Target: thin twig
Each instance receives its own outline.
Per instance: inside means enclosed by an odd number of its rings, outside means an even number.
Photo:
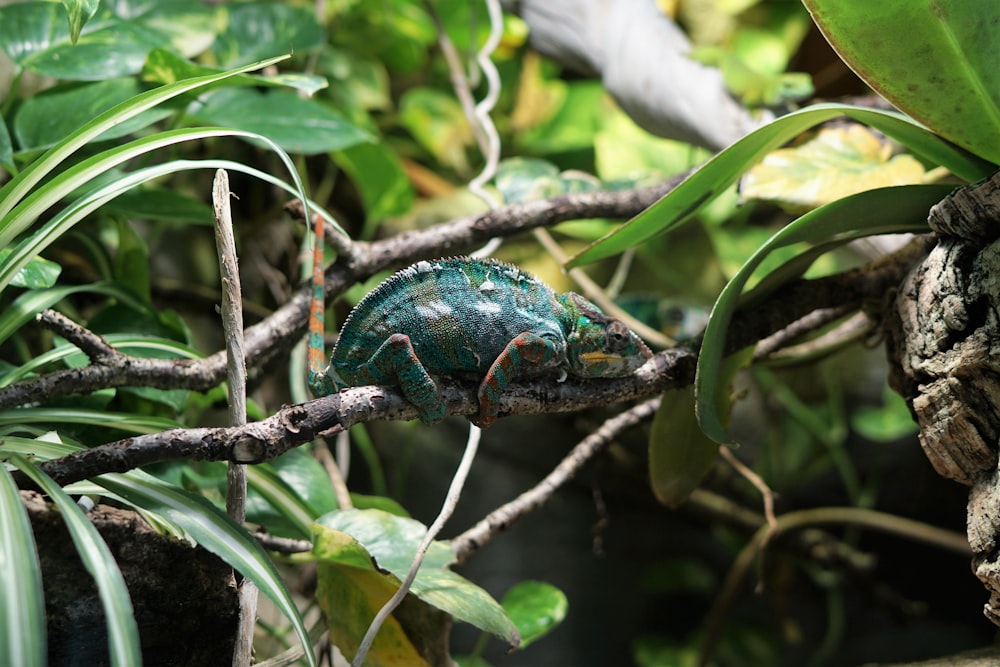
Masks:
[[[314,451],[317,458],[329,477],[332,486],[340,509],[344,510],[353,508],[353,503],[344,477],[338,464],[325,441],[321,440],[316,443]],[[344,432],[337,435],[338,440],[348,434]]]
[[[74,345],[86,354],[91,363],[101,365],[111,365],[128,356],[114,348],[101,336],[74,322],[67,317],[49,308],[36,315],[36,321],[46,328],[61,336]]]
[[[310,552],[313,548],[313,543],[307,540],[301,540],[277,536],[266,533],[257,532],[252,534],[254,538],[264,549],[284,554],[293,554]]]
[[[841,307],[833,308],[817,309],[781,330],[761,341],[754,350],[754,359],[759,360],[767,358],[786,347],[798,338],[813,332],[843,317],[853,310],[849,308]]]
[[[227,354],[229,418],[231,426],[237,427],[246,425],[246,367],[243,343],[243,322],[241,288],[230,204],[231,196],[227,172],[220,169],[216,173],[213,185],[213,198],[217,247],[220,265],[222,292],[221,314]],[[232,662],[234,667],[249,667],[253,658],[253,631],[256,623],[257,589],[249,580],[244,579],[239,585],[240,621],[234,647]],[[227,513],[236,521],[242,524],[246,516],[247,473],[244,464],[230,462],[228,466],[226,503]]]
[[[624,431],[641,422],[651,418],[658,408],[661,399],[657,396],[631,408],[607,420],[595,431],[583,440],[539,483],[513,500],[497,508],[476,524],[451,541],[458,563],[464,562],[468,557],[498,534],[511,526],[514,522],[545,504],[554,493],[576,475],[582,467]]]
[[[418,260],[468,252],[494,237],[518,234],[539,226],[552,225],[568,220],[597,217],[619,219],[632,217],[675,187],[682,179],[674,177],[656,186],[627,191],[572,193],[546,200],[518,203],[371,243],[352,243],[337,249],[339,260],[326,270],[324,296],[327,300],[384,269],[404,266]],[[0,407],[10,407],[50,400],[58,397],[126,386],[207,391],[224,380],[226,371],[225,351],[218,351],[202,359],[184,360],[115,356],[113,365],[97,365],[56,371],[0,388]],[[268,364],[290,351],[306,331],[311,288],[305,284],[296,294],[264,320],[245,330],[245,345],[249,376],[252,380]]]
[[[368,652],[379,630],[385,621],[407,595],[433,539],[437,536],[456,508],[469,471],[477,453],[481,430],[470,424],[470,431],[465,451],[453,478],[440,512],[421,542],[414,556],[409,572],[397,591],[378,612],[369,627],[351,663],[352,667],[361,667]]]
[[[971,558],[972,554],[966,536],[921,522],[866,508],[850,507],[826,507],[790,512],[778,517],[774,526],[768,525],[762,526],[740,552],[733,564],[707,617],[708,625],[700,647],[699,665],[709,664],[719,637],[726,612],[735,599],[740,585],[748,573],[755,558],[767,545],[781,535],[812,526],[828,524],[846,524],[869,528],[896,535],[950,551],[966,558]]]

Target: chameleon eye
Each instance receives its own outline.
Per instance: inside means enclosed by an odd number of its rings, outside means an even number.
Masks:
[[[612,352],[620,352],[626,349],[631,342],[629,329],[621,322],[616,320],[611,320],[608,325],[605,333],[606,343],[606,348]]]

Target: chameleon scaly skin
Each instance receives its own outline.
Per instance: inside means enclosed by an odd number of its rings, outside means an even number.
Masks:
[[[447,409],[432,375],[473,375],[482,379],[478,393],[480,413],[473,421],[484,428],[496,421],[502,391],[517,378],[547,374],[585,378],[618,377],[630,374],[652,356],[645,344],[620,321],[607,317],[595,306],[577,293],[557,294],[537,279],[514,266],[495,260],[458,257],[417,263],[394,274],[365,297],[350,314],[343,327],[326,373],[336,388],[374,384],[399,386],[405,397],[418,408],[421,420],[429,424],[442,420]]]

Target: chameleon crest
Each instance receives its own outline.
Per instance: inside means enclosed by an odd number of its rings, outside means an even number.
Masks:
[[[507,263],[491,259],[459,258],[419,262],[394,274],[365,297],[350,314],[343,327],[324,378],[315,378],[314,385],[321,389],[324,379],[336,390],[351,386],[372,385],[398,385],[406,398],[418,408],[421,420],[431,424],[443,418],[447,409],[432,376],[474,376],[481,381],[478,393],[481,413],[472,421],[485,428],[497,419],[500,395],[511,382],[523,377],[553,375],[562,380],[568,375],[583,378],[621,377],[631,373],[653,356],[645,344],[623,323],[607,316],[585,298],[575,293],[558,294],[536,278]]]

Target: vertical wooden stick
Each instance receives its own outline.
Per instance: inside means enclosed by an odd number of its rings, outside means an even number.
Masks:
[[[213,202],[215,217],[215,228],[221,275],[222,295],[221,313],[227,353],[229,419],[232,426],[246,425],[246,367],[244,349],[241,291],[230,204],[230,192],[227,172],[220,169],[216,173],[213,185]],[[239,586],[240,619],[232,663],[234,667],[248,667],[252,661],[253,633],[256,621],[257,588],[245,579]],[[241,523],[245,522],[247,482],[245,465],[230,462],[227,474],[227,490],[226,503],[227,513],[235,520]]]

